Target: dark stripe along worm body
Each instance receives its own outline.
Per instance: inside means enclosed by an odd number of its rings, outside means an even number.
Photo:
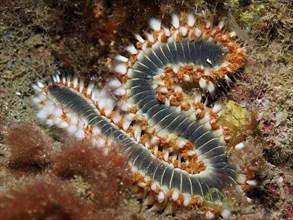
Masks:
[[[97,146],[107,148],[113,141],[119,143],[129,155],[130,159],[129,165],[133,174],[133,179],[136,184],[135,193],[142,194],[146,197],[144,203],[152,206],[151,210],[163,210],[167,213],[173,212],[179,207],[187,207],[200,206],[203,202],[220,204],[225,197],[225,190],[230,187],[236,188],[242,194],[241,185],[246,184],[246,176],[242,174],[237,165],[230,164],[227,154],[229,135],[229,130],[220,124],[218,113],[221,109],[220,104],[215,104],[211,110],[202,103],[202,94],[215,98],[224,85],[230,83],[230,77],[245,64],[245,50],[234,41],[234,33],[226,33],[222,31],[223,23],[213,28],[209,22],[204,25],[195,26],[195,17],[189,14],[182,26],[178,17],[173,15],[171,28],[162,27],[160,20],[154,19],[150,20],[150,25],[153,31],[146,35],[146,39],[136,34],[137,43],[126,48],[130,54],[128,58],[117,54],[111,66],[115,76],[108,80],[107,86],[102,89],[96,88],[91,82],[86,88],[83,82],[74,77],[55,75],[52,83],[45,85],[39,82],[34,87],[36,94],[33,100],[38,109],[37,117],[47,125],[51,126],[55,125],[66,130],[70,134],[81,140],[88,139]],[[242,143],[233,148],[237,150],[242,147]]]

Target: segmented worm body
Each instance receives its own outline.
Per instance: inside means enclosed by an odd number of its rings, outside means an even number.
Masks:
[[[232,186],[241,191],[240,185],[245,183],[245,175],[241,174],[236,165],[230,164],[227,155],[227,142],[230,138],[228,129],[220,125],[217,112],[221,109],[218,103],[211,109],[205,106],[201,100],[202,94],[216,96],[221,86],[230,82],[230,77],[245,64],[245,50],[234,41],[234,33],[223,33],[222,28],[222,23],[212,29],[210,23],[196,27],[194,17],[190,14],[182,26],[178,17],[173,15],[171,28],[162,27],[161,22],[153,18],[150,22],[152,33],[146,35],[146,40],[137,34],[137,46],[131,45],[125,49],[131,54],[129,58],[117,55],[111,66],[115,74],[108,82],[107,86],[102,89],[96,88],[91,82],[86,88],[83,82],[76,78],[53,76],[53,82],[45,86],[40,83],[34,86],[36,94],[33,100],[39,110],[37,116],[49,126],[56,125],[66,130],[78,139],[90,139],[96,146],[105,148],[114,141],[119,143],[130,156],[129,165],[133,174],[133,180],[137,184],[136,193],[144,192],[146,205],[152,205],[152,209],[170,212],[181,206],[197,206],[204,201],[212,202],[221,201],[225,196],[224,190]]]

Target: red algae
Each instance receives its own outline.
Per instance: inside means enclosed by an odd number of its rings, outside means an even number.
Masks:
[[[62,179],[72,179],[76,176],[81,176],[85,182],[89,184],[91,193],[90,199],[102,207],[107,208],[115,206],[122,191],[130,186],[130,177],[126,169],[126,164],[127,158],[116,150],[112,149],[109,150],[108,155],[102,155],[104,154],[102,149],[92,145],[86,141],[80,141],[82,142],[74,141],[67,145],[65,150],[59,154],[53,157],[53,167],[52,172]]]
[[[49,155],[50,143],[49,139],[45,137],[39,129],[37,129],[37,126],[31,123],[21,124],[13,127],[8,131],[7,140],[6,140],[9,147],[10,153],[9,164],[12,168],[19,169],[29,169],[33,167],[37,169],[42,169],[48,164],[50,160]]]
[[[1,219],[9,220],[24,219],[70,219],[75,220],[90,219],[94,219],[94,206],[88,202],[81,200],[74,191],[73,189],[60,182],[51,183],[43,180],[37,180],[32,183],[28,184],[24,190],[20,191],[12,190],[0,195],[0,207]]]
[[[127,162],[127,158],[116,150],[109,148],[106,156],[104,150],[86,141],[67,141],[58,151],[54,150],[57,143],[51,142],[43,142],[48,138],[40,132],[34,124],[22,124],[16,126],[11,129],[6,140],[11,150],[11,155],[8,159],[8,166],[3,170],[14,175],[7,176],[6,190],[0,192],[0,211],[2,219],[43,219],[47,218],[54,219],[112,219],[117,217],[116,208],[119,207],[123,209],[120,198],[125,197],[126,188],[130,188],[131,184],[128,172],[124,167]],[[28,149],[25,150],[21,149],[20,154],[15,154],[16,149],[22,145]],[[45,152],[48,157],[39,157],[39,152]],[[28,141],[33,141],[34,144],[29,144],[22,139],[27,136]],[[40,169],[35,168],[44,164],[48,164]],[[20,173],[22,177],[15,175]],[[39,137],[34,141],[34,137]],[[15,136],[20,137],[16,140]],[[33,136],[36,132],[37,136]]]

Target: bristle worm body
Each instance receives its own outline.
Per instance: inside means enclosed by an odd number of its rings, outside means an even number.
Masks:
[[[173,26],[169,29],[162,26],[159,20],[154,19],[149,22],[154,31],[147,35],[147,40],[137,35],[138,43],[127,48],[130,54],[129,59],[118,54],[112,64],[112,69],[117,76],[109,79],[107,88],[99,90],[92,84],[86,87],[75,78],[54,76],[52,83],[45,86],[35,85],[37,96],[33,99],[39,110],[37,116],[49,126],[56,125],[65,129],[79,139],[89,139],[95,144],[107,143],[108,139],[112,139],[121,144],[130,157],[130,166],[133,173],[133,179],[140,188],[146,191],[154,210],[165,210],[171,212],[178,207],[196,206],[206,200],[210,202],[221,201],[225,196],[224,189],[233,186],[240,190],[237,172],[240,172],[236,165],[230,164],[227,154],[227,142],[229,138],[229,131],[219,123],[220,104],[209,110],[201,101],[201,92],[215,97],[221,84],[227,82],[232,74],[244,65],[245,50],[233,41],[233,35],[222,31],[222,25],[212,28],[210,23],[195,27],[194,17],[189,15],[186,24],[180,26],[180,19],[174,15],[172,22]],[[196,88],[196,92],[192,92],[192,88]]]

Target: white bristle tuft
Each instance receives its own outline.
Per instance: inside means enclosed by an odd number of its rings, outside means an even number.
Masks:
[[[179,17],[175,14],[173,15],[172,16],[172,24],[177,30],[179,28],[180,24]]]
[[[58,73],[56,76],[56,81],[59,82],[61,81],[60,76]]]
[[[114,71],[120,74],[125,74],[127,71],[127,65],[124,63],[119,63],[114,66]]]
[[[112,117],[113,122],[116,124],[120,121],[122,117],[120,113],[119,112],[115,112],[117,113]]]
[[[80,85],[79,90],[79,92],[82,92],[84,88],[84,81],[82,79],[79,84]]]
[[[101,129],[99,127],[95,126],[94,128],[93,126],[92,132],[94,136],[101,134]]]
[[[163,29],[164,33],[168,38],[171,34],[170,30],[168,28],[164,27]]]
[[[145,57],[144,53],[141,53],[137,54],[137,60],[140,61]],[[150,48],[148,48],[144,45],[142,49],[143,50],[146,52],[147,49],[148,50]],[[146,50],[145,50],[145,49],[146,49]]]
[[[131,113],[127,113],[129,114],[124,115],[124,119],[134,120],[133,119],[135,118],[135,114]]]
[[[213,94],[215,92],[215,88],[216,88],[214,84],[215,83],[213,83],[210,81],[208,81],[208,85],[207,88],[210,94]]]
[[[175,201],[179,198],[179,195],[178,190],[177,192],[176,190],[172,192],[172,200]]]
[[[54,105],[51,103],[47,103],[44,107],[44,108],[47,112],[48,114],[52,114],[53,113],[55,109],[55,105]]]
[[[225,24],[223,20],[221,21],[220,22],[218,26],[220,30],[221,29],[222,30]]]
[[[130,104],[132,103],[126,102],[122,104],[121,105],[120,107],[122,111],[129,111],[129,109],[134,105]]]
[[[201,102],[202,96],[200,93],[197,93],[194,98],[194,103],[198,103]]]
[[[40,88],[44,88],[44,84],[40,83],[42,82],[37,81],[37,86]]]
[[[108,81],[108,85],[111,89],[115,89],[121,86],[121,82],[116,78],[113,78]]]
[[[126,62],[124,63],[128,62],[128,58],[118,54],[118,55],[115,56],[114,59],[121,62]]]
[[[62,125],[64,121],[60,118],[50,118],[47,120],[53,120],[53,124],[58,126],[59,128],[63,128]],[[64,126],[64,128],[66,127],[68,126]],[[65,123],[67,124],[66,121]]]
[[[36,92],[41,92],[41,89],[38,85],[34,84],[33,83],[32,87],[35,91]]]
[[[99,108],[104,109],[107,103],[107,99],[109,96],[110,95],[106,92],[108,91],[102,90],[99,92],[98,93],[97,100]]]
[[[224,209],[221,214],[221,216],[225,219],[231,218],[231,211],[227,209]]]
[[[180,148],[184,147],[185,144],[186,146],[187,141],[185,139],[179,138],[177,140],[178,147]]]
[[[106,115],[106,116],[110,115],[113,110],[115,106],[115,101],[113,99],[109,98],[107,100],[107,104],[104,110]]]
[[[164,160],[167,161],[168,161],[169,155],[169,151],[170,150],[166,149],[164,151]]]
[[[162,191],[158,194],[157,199],[159,203],[162,203],[164,201],[165,197],[164,191],[163,193]]]
[[[238,174],[236,179],[237,183],[241,184],[245,184],[246,176],[245,174]]]
[[[142,35],[136,34],[134,35],[136,39],[137,40],[142,43],[146,42],[145,41],[141,36]]]
[[[67,132],[71,135],[73,135],[77,130],[78,129],[76,125],[70,125],[69,127],[68,125]]]
[[[157,188],[157,184],[155,182],[151,184],[151,188],[153,191]]]
[[[216,113],[220,112],[221,108],[222,110],[222,105],[219,103],[217,103],[213,106],[212,111]]]
[[[199,29],[201,28],[196,27],[195,29],[195,33],[196,37],[200,37],[202,33],[203,32]]]
[[[154,80],[155,84],[157,84],[159,86],[164,86],[165,84],[165,82],[159,78],[158,78]]]
[[[46,110],[44,109],[40,109],[42,110],[38,111],[36,115],[38,119],[39,118],[41,121],[45,121],[48,117],[48,114]]]
[[[241,48],[239,48],[235,51],[238,53],[241,53],[245,52],[245,49]]]
[[[59,123],[58,124],[56,123],[57,126],[62,129],[66,129],[68,127],[68,123],[60,119]]]
[[[179,70],[178,66],[177,65],[173,65],[172,68],[173,72],[177,74]]]
[[[45,93],[41,92],[43,93],[39,93],[37,96],[41,101],[45,101],[47,99],[47,95],[46,97]]]
[[[88,86],[86,92],[87,95],[90,95],[92,92],[95,85],[92,81]]]
[[[211,27],[211,23],[212,22],[208,21],[206,23],[206,27],[205,25],[206,29],[212,28]]]
[[[131,119],[124,119],[122,126],[123,130],[127,130],[129,127],[132,121]]]
[[[113,91],[114,94],[118,96],[122,96],[126,94],[126,90],[122,87],[120,87]]]
[[[70,123],[75,125],[78,124],[79,119],[78,116],[74,115],[73,114],[70,118],[69,116]]]
[[[135,72],[130,68],[129,67],[127,75],[129,79],[130,78],[131,79],[135,77]]]
[[[105,147],[104,149],[103,147],[103,154],[104,156],[108,156],[110,152],[110,151],[109,147]]]
[[[208,219],[214,219],[215,218],[215,214],[210,211],[208,211],[207,213],[206,211],[205,218]]]
[[[70,87],[71,81],[71,79],[69,75],[68,74],[67,78],[66,82],[67,80],[67,86]]]
[[[199,81],[199,84],[201,89],[205,89],[207,85],[207,81],[205,79],[201,78]]]
[[[186,36],[187,32],[187,28],[185,27],[180,27],[180,31],[182,35],[182,36]]]
[[[76,88],[77,88],[78,82],[78,78],[75,76],[73,79],[73,87]]]
[[[230,37],[235,37],[236,36],[236,32],[232,31],[230,34]]]
[[[99,109],[104,109],[106,105],[106,100],[104,98],[100,97],[99,97],[97,102]]]
[[[232,80],[226,75],[224,77],[226,81],[226,83],[230,84],[231,82],[232,84]]]
[[[153,30],[158,31],[161,29],[161,20],[157,19],[153,19],[155,18],[151,19],[150,18],[149,24],[150,26]]]
[[[195,22],[195,19],[193,15],[191,14],[189,14],[187,20],[188,27],[189,26],[191,27],[194,26]]]
[[[34,105],[37,105],[41,103],[42,101],[38,96],[36,97],[32,97],[31,100]]]
[[[80,123],[83,127],[87,127],[88,125],[88,120],[87,119],[83,117],[82,119],[81,117],[81,123]]]
[[[159,87],[159,92],[162,93],[168,93],[168,89],[165,87],[161,87],[160,89]]]
[[[75,136],[78,140],[82,140],[83,139],[85,134],[83,129],[80,129],[76,131]]]
[[[54,117],[61,117],[63,113],[62,109],[57,107],[55,107],[55,108],[52,114],[53,114]]]
[[[246,181],[247,184],[251,186],[256,186],[257,185],[257,181],[255,180],[250,180]]]
[[[190,199],[187,195],[186,197],[185,195],[183,204],[186,208],[190,203]]]
[[[97,145],[102,148],[102,146],[103,148],[106,143],[106,140],[102,137],[98,137],[100,138],[97,138]]]
[[[147,33],[146,36],[149,42],[154,43],[155,41],[155,40],[152,34]]]
[[[252,199],[248,197],[247,198],[247,202],[249,203],[253,203],[253,199]]]
[[[209,114],[205,114],[203,118],[199,120],[200,125],[201,124],[205,124],[205,123],[209,124],[210,123],[206,123],[210,121],[210,115]]]
[[[192,150],[190,150],[186,152],[189,156],[191,156],[195,155],[195,152]]]
[[[223,40],[227,40],[228,37],[227,34],[225,34],[221,37],[222,39]]]
[[[134,45],[130,44],[132,45],[127,46],[126,49],[130,54],[134,54],[133,55],[138,53],[138,52]]]
[[[246,145],[242,142],[238,144],[235,146],[236,151],[237,150],[242,150],[245,146]]]
[[[186,82],[192,82],[192,77],[189,75],[184,75],[183,81],[184,80]]]
[[[96,100],[97,92],[96,88],[95,90],[94,88],[91,94],[91,98],[94,102]]]
[[[45,123],[47,127],[48,125],[50,127],[54,125],[54,120],[52,119],[48,119],[48,121],[47,119]]]
[[[136,123],[135,122],[133,128],[134,126],[134,136],[137,142],[139,142],[140,141],[142,128],[140,124]]]

